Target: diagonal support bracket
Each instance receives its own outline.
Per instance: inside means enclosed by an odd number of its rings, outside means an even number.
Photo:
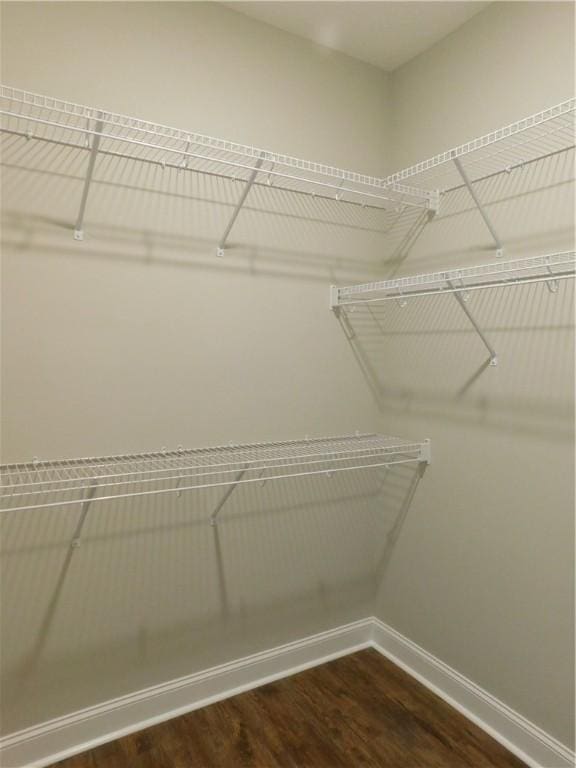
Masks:
[[[550,293],[557,293],[559,288],[559,283],[557,279],[554,279],[554,273],[550,265],[551,264],[547,264],[547,272],[551,275],[551,279],[546,281],[547,287]]]
[[[82,504],[80,517],[71,543],[71,548],[76,548],[80,547],[82,530],[88,513],[91,502],[94,497],[97,486],[97,481],[93,479],[88,487],[87,487],[85,496]]]
[[[496,246],[496,256],[500,258],[503,254],[503,248],[502,243],[496,232],[492,223],[485,210],[483,205],[478,196],[458,157],[454,157],[453,161],[459,173],[483,219],[493,239]]]
[[[85,212],[91,183],[96,159],[100,143],[101,133],[103,132],[104,124],[102,120],[97,120],[95,126],[95,132],[90,153],[78,215],[74,230],[74,239],[80,241],[84,239],[83,225]]]
[[[448,285],[452,289],[454,297],[458,302],[487,349],[490,356],[490,366],[496,366],[498,363],[497,353],[492,346],[479,326],[476,320],[470,311],[467,305],[466,300],[451,280],[447,280]]]
[[[219,243],[217,249],[217,257],[223,257],[225,252],[227,240],[237,218],[241,209],[245,202],[249,192],[256,179],[258,173],[264,160],[264,155],[262,154],[258,159],[247,181],[240,197],[232,214],[231,218]]]
[[[210,526],[217,526],[217,517],[219,513],[224,506],[231,495],[236,488],[238,484],[242,479],[247,470],[246,466],[236,476],[233,483],[228,488],[226,492],[210,516]]]

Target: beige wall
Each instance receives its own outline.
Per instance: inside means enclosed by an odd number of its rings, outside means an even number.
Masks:
[[[101,183],[95,187],[87,213],[87,240],[80,245],[70,238],[69,223],[75,221],[86,155],[69,158],[54,149],[43,154],[43,175],[7,169],[6,188],[6,281],[16,280],[6,298],[4,459],[125,452],[167,446],[215,444],[369,429],[373,421],[359,372],[348,362],[345,343],[334,331],[333,318],[325,312],[327,284],[363,273],[380,251],[376,218],[347,211],[342,225],[339,206],[255,193],[232,233],[231,242],[240,245],[222,262],[214,258],[214,247],[225,227],[240,191],[217,181],[110,161],[99,168]],[[3,81],[15,86],[248,143],[353,169],[383,172],[388,159],[386,77],[378,70],[312,45],[212,3],[8,3],[4,5]],[[15,167],[28,162],[22,144],[7,142],[4,161]],[[342,409],[342,399],[355,404]]]
[[[431,436],[435,460],[416,496],[390,558],[382,566],[377,615],[564,742],[573,745],[573,555],[574,551],[573,334],[573,286],[566,284],[554,295],[542,285],[472,296],[469,303],[499,354],[499,366],[482,369],[488,355],[456,304],[448,297],[415,301],[404,309],[389,305],[378,317],[386,332],[375,341],[369,321],[357,319],[381,391],[382,427],[397,433]],[[391,84],[395,158],[400,165],[414,162],[570,97],[574,94],[574,5],[566,3],[495,3],[437,46],[393,74]],[[573,156],[564,155],[479,186],[509,258],[574,248]],[[427,229],[397,274],[491,261],[495,253],[488,233],[464,192],[445,197],[441,214]]]
[[[392,140],[394,169],[402,168],[472,138],[541,110],[543,106],[557,104],[573,95],[574,45],[573,3],[568,2],[497,1],[430,49],[395,71],[390,79]]]
[[[240,191],[208,178],[111,161],[99,163],[87,213],[84,243],[72,239],[86,158],[7,139],[4,145],[4,389],[3,460],[107,454],[173,447],[283,439],[374,430],[376,411],[328,305],[328,284],[373,275],[380,252],[380,218],[326,202],[255,192],[237,221],[225,260],[216,259],[215,248]],[[4,515],[4,729],[8,731],[365,616],[372,612],[375,545],[371,523],[387,489],[374,472],[239,489],[226,505],[218,531],[206,522],[220,494],[192,494],[178,500],[92,508],[83,545],[68,558],[78,510]],[[153,3],[3,4],[3,81],[15,86],[346,167],[383,173],[388,162],[386,78],[380,71],[255,22],[215,4]]]
[[[501,353],[500,367],[477,373],[485,352],[445,297],[382,314],[382,330],[358,312],[356,350],[351,349],[327,308],[327,285],[379,274],[384,246],[379,218],[322,203],[255,195],[233,231],[235,247],[221,264],[213,250],[235,200],[229,186],[121,165],[102,164],[88,213],[84,244],[70,239],[85,160],[47,152],[42,173],[23,170],[29,156],[17,143],[5,146],[4,460],[121,451],[374,430],[433,440],[434,458],[407,513],[403,506],[413,476],[407,471],[359,474],[236,491],[219,530],[205,524],[217,495],[103,508],[90,514],[86,543],[69,558],[76,513],[32,513],[4,521],[5,693],[8,731],[372,613],[377,582],[377,615],[569,744],[572,580],[571,296],[567,285],[554,297],[541,286],[474,299],[473,305]],[[570,96],[570,7],[533,3],[494,4],[443,42],[391,76],[211,4],[8,4],[3,5],[3,81],[17,86],[369,172],[383,173]],[[483,189],[511,257],[568,247],[573,226],[568,162]],[[460,195],[429,227],[401,270],[406,272],[487,260],[489,239],[477,215]]]

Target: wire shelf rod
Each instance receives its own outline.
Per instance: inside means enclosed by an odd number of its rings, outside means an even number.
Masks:
[[[174,494],[180,492],[226,486],[236,483],[240,484],[266,481],[277,480],[299,477],[319,475],[355,470],[370,469],[420,461],[416,456],[403,459],[392,459],[384,462],[346,467],[333,468],[294,473],[252,478],[233,479],[226,481],[184,487],[148,490],[105,496],[96,496],[91,499],[92,504],[102,501],[170,493]],[[60,501],[34,504],[16,507],[6,508],[0,511],[11,512],[65,506],[84,503],[82,499]]]
[[[184,152],[179,148],[163,147],[147,142],[103,132],[99,133],[91,129],[72,126],[61,126],[57,124],[40,118],[15,115],[5,110],[0,110],[0,114],[9,115],[17,119],[30,120],[45,125],[60,127],[67,131],[74,131],[87,135],[99,135],[101,139],[105,139],[158,150],[180,156],[202,160],[208,160],[234,168],[252,172],[254,168],[250,165],[222,158],[211,157],[190,151]],[[354,189],[354,188],[306,177],[301,177],[283,172],[258,169],[257,172],[297,182],[335,190],[339,195],[344,193],[367,197],[371,199],[384,200],[396,204],[400,202],[399,198],[388,195],[377,194],[363,189]],[[426,206],[403,198],[401,204],[412,207],[421,208]],[[422,193],[422,198],[426,197],[427,193]]]
[[[141,461],[152,459],[176,458],[184,456],[193,456],[197,457],[249,450],[259,450],[271,454],[279,450],[297,449],[302,445],[309,449],[316,444],[320,449],[323,445],[332,445],[353,446],[359,443],[365,443],[377,445],[401,445],[407,443],[399,438],[382,436],[375,433],[354,436],[334,437],[308,438],[304,441],[300,440],[294,440],[245,444],[231,444],[212,447],[150,452],[141,454],[122,454],[110,456],[90,457],[41,462],[37,460],[32,463],[18,463],[4,465],[4,469],[11,470],[17,468],[20,473],[24,468],[44,466],[45,471],[50,471],[52,467],[85,465],[94,466],[103,466],[111,463]]]
[[[185,491],[257,482],[315,475],[332,475],[332,473],[417,462],[421,464],[430,462],[430,441],[417,443],[379,435],[359,435],[340,438],[319,438],[308,441],[289,441],[277,444],[263,443],[245,446],[228,447],[220,449],[241,452],[244,463],[229,465],[223,471],[211,466],[198,465],[192,474],[177,473],[167,477],[151,477],[121,480],[117,483],[105,482],[109,478],[83,477],[89,482],[75,488],[43,488],[21,493],[7,494],[2,497],[4,501],[19,501],[31,495],[48,497],[35,502],[4,507],[4,511],[21,511],[81,504],[86,509],[87,493],[90,497],[90,504],[116,499],[172,493],[180,494]],[[349,448],[355,443],[364,443],[372,447],[354,451],[346,450],[282,457],[274,459],[272,446],[295,450],[304,449],[310,443],[319,449],[336,444],[345,445]],[[115,486],[138,485],[148,482],[171,483],[170,487],[152,488],[111,493],[105,491]],[[58,476],[63,463],[69,470],[72,464],[78,465],[78,460],[60,462],[50,462],[50,468]],[[255,459],[252,465],[245,463],[259,451],[268,454],[266,464],[259,458]],[[76,498],[60,498],[55,501],[49,500],[50,495],[70,493],[75,492]],[[21,472],[35,472],[35,464],[16,464]],[[118,456],[107,458],[112,467],[126,457]],[[196,449],[195,453],[208,452],[212,455],[217,449]],[[155,461],[150,473],[158,472]],[[52,481],[48,478],[43,481],[44,485],[50,485]],[[153,459],[157,459],[165,454],[152,454]],[[214,482],[211,478],[218,475],[222,478]],[[188,485],[181,484],[193,480],[199,481]],[[172,458],[182,452],[172,452]],[[11,487],[26,487],[19,483]],[[145,454],[131,456],[138,459]],[[266,475],[266,470],[277,474]],[[29,478],[32,487],[35,481]],[[344,462],[352,462],[344,467]],[[53,475],[51,480],[58,482]],[[212,471],[203,472],[206,468]],[[206,482],[207,477],[212,481]]]
[[[160,161],[136,156],[116,151],[99,148],[98,155],[122,159],[133,162],[147,164],[166,169],[203,175],[228,181],[238,181],[233,176],[220,172],[206,170],[188,166],[184,167],[177,163]],[[347,206],[352,206],[368,210],[390,213],[397,210],[397,207],[379,205],[371,202],[348,199],[344,197],[336,202],[335,196],[322,193],[276,184],[272,187],[274,191],[310,196],[316,200],[334,202]],[[30,137],[25,132],[2,128],[0,132],[10,135],[35,141],[49,143],[55,145],[87,152],[90,148],[86,146],[36,135]],[[267,190],[271,188],[267,181],[253,181],[253,186]],[[111,183],[98,179],[93,179],[93,184],[106,183]]]
[[[285,468],[340,462],[363,459],[382,458],[388,455],[411,453],[419,455],[421,445],[415,445],[414,448],[407,446],[391,451],[349,456],[311,459],[296,461],[287,461],[281,464],[269,464],[262,466],[242,467],[242,462],[238,462],[236,466],[222,470],[216,469],[206,472],[184,472],[168,476],[125,479],[110,483],[111,476],[98,477],[94,476],[89,479],[97,483],[99,489],[136,484],[159,482],[181,481],[187,479],[208,477],[218,475],[237,473],[240,468],[243,472]],[[86,490],[86,485],[68,487],[42,488],[4,494],[0,494],[0,499],[42,494],[66,493]],[[58,481],[45,481],[38,483],[23,483],[8,487],[33,487],[37,485],[51,484]],[[181,490],[184,488],[180,487],[172,490]]]
[[[547,282],[574,278],[576,274],[576,251],[567,251],[553,254],[472,267],[425,274],[335,289],[331,293],[334,306],[340,307],[348,305],[419,296],[434,295],[459,291],[468,291],[511,286],[528,283]],[[447,284],[451,280],[459,280],[460,284],[453,287]],[[539,270],[540,274],[525,274],[531,270]],[[467,280],[481,280],[481,282],[464,282]]]
[[[375,303],[390,300],[406,299],[459,292],[467,293],[473,291],[498,288],[512,287],[529,284],[545,282],[549,283],[558,280],[575,279],[575,272],[569,272],[567,273],[553,273],[546,276],[532,277],[528,276],[513,278],[509,278],[505,280],[488,282],[480,285],[465,285],[452,288],[448,287],[439,287],[435,289],[426,290],[407,293],[403,292],[372,298],[352,300],[341,302],[338,306],[342,307],[348,305],[353,305]]]
[[[96,459],[22,463],[3,465],[4,477],[8,482],[1,497],[4,511],[20,511],[80,504],[86,510],[88,497],[90,504],[115,499],[171,493],[179,495],[184,491],[272,480],[311,475],[331,475],[338,472],[414,462],[422,464],[430,462],[430,441],[412,442],[389,436],[369,434],[360,435],[207,448],[125,456],[100,457]],[[187,462],[184,467],[178,462]]]
[[[296,459],[298,463],[310,462],[318,457],[320,461],[347,459],[357,457],[393,453],[399,451],[399,444],[395,445],[367,448],[360,448],[356,450],[348,449],[344,451],[279,456],[250,458],[246,455],[239,455],[234,461],[206,464],[200,463],[193,465],[178,466],[172,465],[168,467],[161,466],[150,468],[125,470],[118,472],[103,474],[97,474],[104,465],[92,465],[93,471],[87,475],[75,476],[65,478],[49,476],[32,480],[21,482],[10,483],[2,488],[72,482],[84,479],[95,479],[100,481],[117,477],[134,477],[126,482],[138,482],[140,475],[156,473],[155,481],[164,479],[159,473],[176,471],[180,473],[193,472],[207,467],[215,472],[230,472],[237,471],[239,465],[249,466],[253,464],[255,469],[266,468],[272,466],[280,466],[289,461]],[[404,450],[417,450],[420,444],[401,443],[400,447]],[[46,473],[58,473],[61,468],[57,466],[44,469]],[[131,461],[121,464],[121,466],[132,467],[144,462]],[[9,473],[19,478],[27,471],[25,470]],[[37,476],[37,472],[33,470],[33,474]],[[66,490],[60,488],[54,490]],[[113,468],[118,465],[112,464]]]
[[[554,150],[543,155],[526,160],[517,162],[494,172],[475,178],[473,183],[477,184],[492,179],[505,173],[507,174],[535,163],[549,159],[553,157],[575,149],[576,144],[569,144],[571,145]],[[443,190],[443,194],[447,194],[462,189],[466,188],[466,184],[462,183]]]
[[[411,166],[388,176],[387,180],[391,182],[401,182],[405,180],[422,174],[457,158],[468,156],[494,144],[511,139],[517,144],[515,137],[527,131],[535,128],[552,120],[560,120],[563,129],[568,126],[568,122],[565,118],[576,111],[576,99],[572,98],[554,106],[516,122],[503,127]]]
[[[88,122],[101,115],[103,121],[112,126],[147,134],[174,141],[200,145],[212,150],[236,154],[253,159],[261,157],[273,164],[278,164],[378,188],[385,186],[397,187],[396,191],[407,194],[429,195],[429,192],[390,182],[383,183],[381,178],[359,173],[282,154],[206,135],[173,128],[164,125],[138,119],[23,91],[0,84],[0,97],[14,103],[37,109],[43,109],[65,115],[69,118],[81,118]],[[28,115],[10,111],[9,115],[28,120]],[[54,123],[58,127],[64,127],[58,123]],[[162,149],[162,145],[154,145]]]

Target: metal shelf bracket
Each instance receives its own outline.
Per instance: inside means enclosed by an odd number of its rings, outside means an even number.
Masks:
[[[334,285],[330,285],[330,308],[343,327],[346,336],[349,341],[351,341],[356,337],[356,333],[345,311],[341,311],[341,307],[339,306],[338,293],[338,287]]]
[[[469,192],[493,239],[496,246],[496,257],[502,257],[503,253],[503,245],[495,230],[493,225],[485,210],[483,205],[478,196],[458,157],[454,157],[453,161],[461,177]]]
[[[552,279],[545,282],[548,289],[551,293],[557,293],[559,289],[559,281],[556,279]],[[553,271],[549,262],[546,266],[547,271],[551,276],[555,275]]]
[[[264,160],[264,156],[262,153],[255,164],[250,176],[247,181],[240,197],[232,214],[231,218],[219,243],[217,249],[217,256],[221,258],[225,255],[226,243],[233,226],[238,216],[241,209],[245,202],[249,192],[253,185]]]
[[[80,516],[71,544],[71,548],[79,548],[81,544],[81,536],[83,528],[90,505],[95,493],[97,485],[97,481],[93,479],[88,487],[87,487],[84,499],[82,503]]]
[[[490,357],[490,365],[495,367],[498,363],[498,358],[496,352],[479,326],[476,320],[467,306],[467,296],[465,299],[462,292],[464,291],[456,290],[457,287],[451,279],[447,279],[447,284],[452,290],[454,296],[457,301],[468,318],[470,322],[478,334],[489,353]]]
[[[104,124],[102,120],[97,120],[95,126],[95,131],[90,152],[80,205],[79,211],[74,230],[74,239],[81,242],[84,238],[83,224],[86,207],[96,159],[100,143],[101,135],[104,129]]]
[[[339,311],[339,291],[338,286],[334,285],[330,285],[330,308],[337,316]]]
[[[236,476],[233,484],[229,486],[219,503],[210,516],[210,526],[217,526],[217,516],[226,503],[229,498],[247,471],[247,466],[236,475]]]
[[[428,211],[428,220],[433,219],[440,210],[440,206],[441,194],[439,189],[435,189],[430,192]]]

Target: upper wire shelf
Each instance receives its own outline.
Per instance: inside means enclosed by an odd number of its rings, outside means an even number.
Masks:
[[[461,268],[343,287],[332,286],[331,301],[331,308],[344,307],[348,305],[363,304],[391,300],[404,301],[409,298],[449,293],[465,294],[471,291],[502,287],[506,287],[538,282],[546,282],[554,289],[558,281],[576,277],[576,251],[565,251],[515,260],[503,261],[466,268]]]
[[[417,189],[407,185],[225,140],[138,119],[0,85],[0,114],[4,117],[3,132],[89,151],[98,138],[97,154],[127,158],[166,167],[205,173],[252,184],[316,196],[323,196],[347,203],[389,209],[398,205],[428,208],[436,198],[435,193]]]
[[[503,245],[473,187],[478,182],[575,148],[574,121],[576,99],[568,100],[383,178],[359,173],[201,134],[187,131],[0,85],[1,132],[18,141],[46,142],[74,153],[85,153],[87,160],[83,190],[73,236],[79,241],[84,238],[83,224],[93,176],[101,158],[120,158],[164,168],[202,174],[238,183],[239,195],[229,221],[217,243],[216,255],[223,256],[233,227],[252,187],[257,187],[266,195],[266,190],[301,194],[309,197],[378,211],[385,253],[391,258],[406,254],[440,207],[442,195],[464,187],[468,188],[492,235],[498,256],[502,255]],[[29,153],[34,168],[40,161],[40,154]]]
[[[65,506],[82,503],[161,494],[179,494],[184,491],[257,482],[263,484],[267,481],[301,476],[330,475],[337,472],[384,467],[396,464],[430,462],[430,441],[410,442],[399,438],[374,434],[355,435],[280,442],[237,445],[142,454],[0,465],[1,485],[0,490],[1,510],[18,511]]]
[[[455,161],[463,162],[470,181],[474,183],[502,173],[509,173],[526,165],[575,148],[576,143],[575,130],[576,99],[572,98],[446,151],[388,176],[386,182],[390,184],[401,183],[413,183],[426,189],[435,189],[445,193],[464,187],[463,181]]]

